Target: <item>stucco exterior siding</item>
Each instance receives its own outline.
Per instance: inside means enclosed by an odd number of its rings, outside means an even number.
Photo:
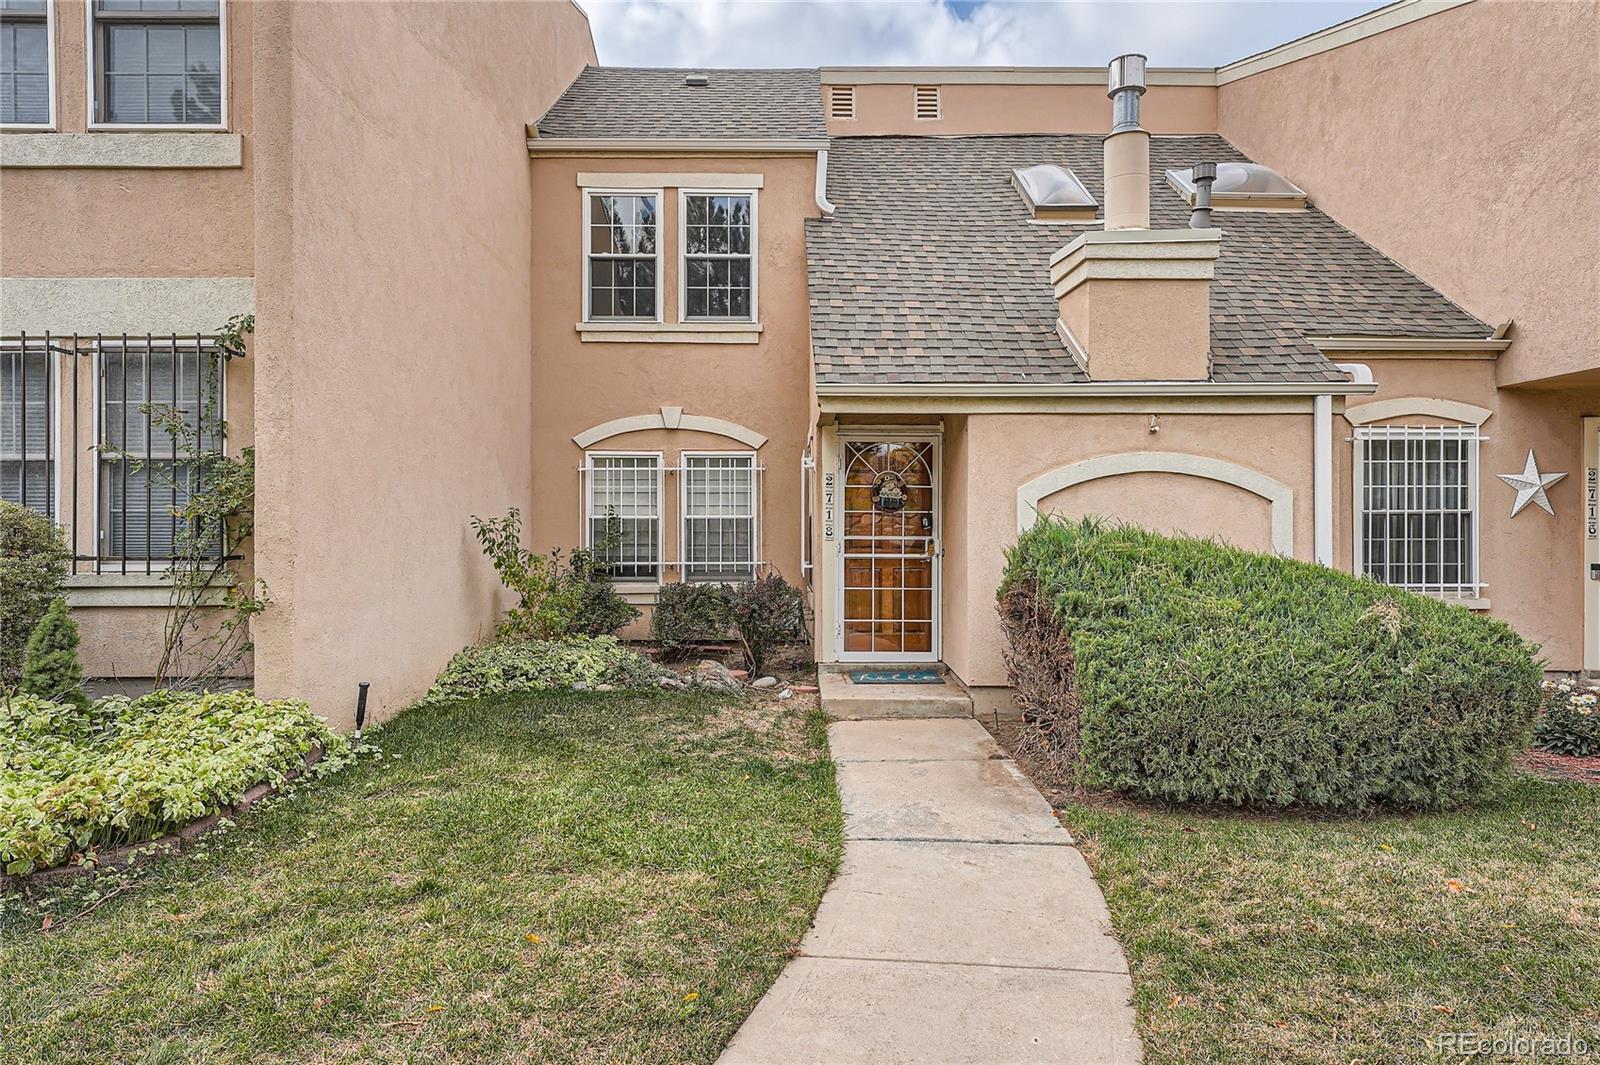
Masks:
[[[1600,387],[1553,390],[1495,388],[1493,362],[1397,359],[1370,362],[1379,390],[1369,397],[1352,398],[1346,411],[1357,412],[1361,404],[1413,397],[1437,397],[1480,406],[1494,412],[1481,426],[1479,504],[1480,570],[1490,614],[1505,621],[1542,647],[1549,669],[1578,670],[1583,664],[1585,572],[1584,563],[1582,416],[1600,413]],[[1338,565],[1348,570],[1354,563],[1353,470],[1355,452],[1349,420],[1337,417],[1335,449]],[[1568,474],[1547,490],[1554,516],[1530,505],[1514,518],[1509,515],[1514,492],[1495,475],[1521,472],[1529,448],[1535,451],[1542,471]],[[1439,416],[1399,414],[1378,424],[1405,425],[1461,424]]]
[[[943,81],[937,72],[930,72],[925,83],[855,84],[856,119],[827,119],[831,136],[864,136],[868,135],[937,136],[1048,133],[1103,133],[1111,128],[1111,108],[1103,72],[1090,84],[973,83]],[[1215,85],[1151,85],[1142,102],[1142,125],[1154,134],[1206,133],[1217,130]],[[915,85],[938,85],[940,92],[941,117],[935,120],[917,119],[915,113]],[[840,73],[837,84],[850,84],[847,73]],[[823,89],[825,102],[829,90],[825,82]]]
[[[1593,178],[1594,115],[1600,112],[1600,81],[1593,76],[1600,31],[1593,4],[1480,0],[1218,87],[1216,130],[1252,158],[1279,169],[1308,192],[1317,205],[1486,322],[1516,321],[1515,342],[1499,364],[1499,384],[1515,385],[1566,374],[1600,374],[1595,338],[1600,337],[1600,274],[1592,249],[1600,240],[1600,186]]]
[[[793,583],[800,583],[800,460],[812,424],[803,219],[816,216],[814,154],[662,157],[611,155],[534,158],[532,251],[538,262],[533,289],[532,506],[528,521],[533,545],[542,549],[573,547],[583,535],[579,469],[585,452],[572,438],[617,419],[659,414],[662,407],[681,407],[683,416],[720,419],[767,437],[756,453],[763,470],[760,522],[763,559]],[[761,329],[754,343],[584,342],[577,326],[583,321],[583,200],[578,175],[649,175],[653,178],[708,174],[758,176],[757,217],[758,318]],[[684,450],[750,450],[738,439],[680,428],[630,432],[594,443],[593,450],[661,451],[665,466],[677,466]],[[679,251],[678,184],[660,185],[659,224],[663,329],[670,330],[678,318]],[[681,560],[678,512],[679,475],[665,477],[664,554],[671,561]],[[680,573],[668,569],[665,580],[678,580]]]
[[[531,377],[532,198],[521,131],[594,55],[583,15],[569,4],[313,4],[269,5],[272,26],[261,42],[272,67],[257,85],[258,103],[274,116],[271,133],[258,139],[258,252],[257,423],[260,511],[256,560],[276,605],[256,622],[257,686],[264,696],[301,696],[339,725],[351,724],[358,680],[372,682],[370,712],[381,720],[419,697],[450,653],[490,632],[505,595],[472,538],[467,518],[529,505]]]

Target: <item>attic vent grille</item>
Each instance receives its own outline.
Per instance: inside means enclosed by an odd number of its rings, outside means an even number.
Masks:
[[[856,114],[855,87],[851,85],[829,85],[829,117],[834,119],[847,120],[855,120]]]
[[[941,118],[940,86],[915,86],[915,119],[920,120],[937,120]]]

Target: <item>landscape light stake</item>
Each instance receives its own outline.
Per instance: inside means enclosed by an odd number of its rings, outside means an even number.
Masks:
[[[358,697],[355,715],[355,728],[354,735],[356,739],[360,739],[366,713],[367,698],[370,685],[369,682],[358,682]]]

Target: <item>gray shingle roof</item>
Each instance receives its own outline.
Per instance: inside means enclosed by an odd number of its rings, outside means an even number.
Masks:
[[[537,124],[540,137],[827,139],[818,69],[724,69],[702,70],[602,67],[587,66]],[[683,80],[688,73],[707,73],[710,83],[703,87],[688,87]]]
[[[822,384],[954,383],[1066,383],[1086,381],[1054,330],[1058,314],[1049,279],[1049,256],[1084,229],[1034,224],[1011,182],[1011,168],[1052,161],[1070,166],[1098,200],[1103,200],[1101,136],[1093,135],[936,138],[835,138],[830,156],[828,197],[838,208],[831,218],[807,221],[812,340],[817,379]],[[1331,381],[1345,378],[1306,338],[1327,335],[1470,338],[1487,336],[1490,328],[1313,207],[1296,213],[1218,212],[1214,217],[1224,233],[1212,291],[1213,378],[1218,381]],[[1155,137],[1151,144],[1153,228],[1186,227],[1189,210],[1165,181],[1164,172],[1203,160],[1248,161],[1220,136]]]

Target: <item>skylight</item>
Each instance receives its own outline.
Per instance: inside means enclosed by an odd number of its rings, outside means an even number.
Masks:
[[[1095,218],[1098,205],[1082,183],[1071,170],[1056,164],[1041,164],[1013,171],[1013,181],[1036,220],[1091,220]]]
[[[1219,162],[1217,166],[1217,176],[1212,188],[1212,205],[1217,208],[1304,209],[1306,193],[1270,167],[1253,163]],[[1192,177],[1192,168],[1167,171],[1168,183],[1193,207],[1195,198],[1195,188]]]

